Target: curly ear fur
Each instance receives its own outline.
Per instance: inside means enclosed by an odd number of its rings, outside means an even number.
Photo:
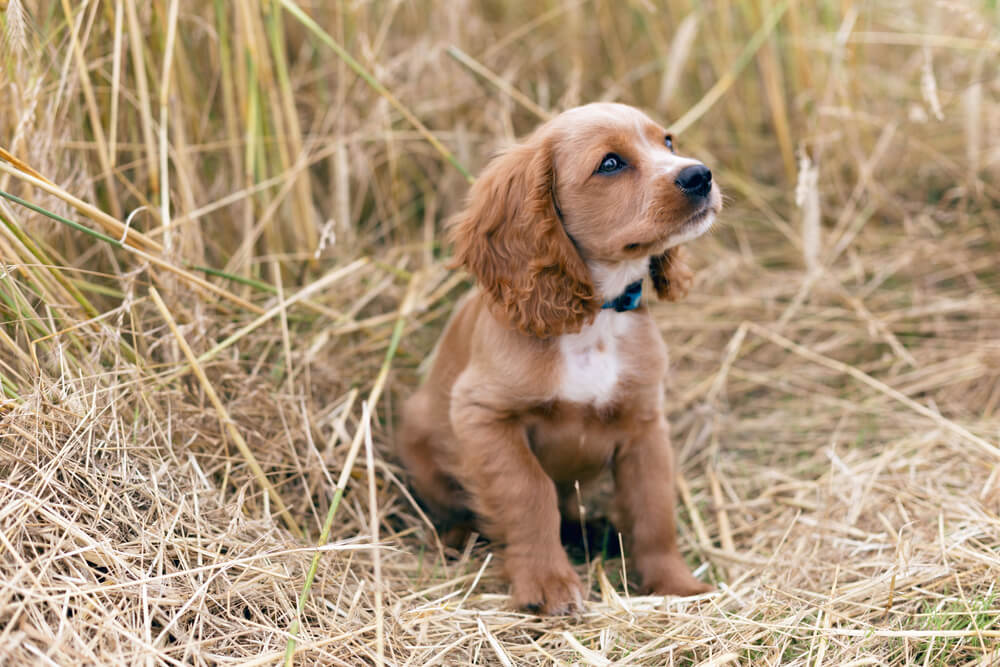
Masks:
[[[588,269],[565,230],[556,212],[553,194],[555,178],[551,142],[537,134],[494,159],[471,188],[465,209],[449,222],[450,236],[455,248],[453,266],[463,266],[471,273],[510,323],[524,333],[541,338],[577,331],[595,316],[600,307]]]
[[[664,254],[652,257],[649,266],[650,276],[659,297],[666,300],[674,301],[683,300],[693,283],[694,273],[686,262],[688,252],[681,246],[676,246],[667,250]]]

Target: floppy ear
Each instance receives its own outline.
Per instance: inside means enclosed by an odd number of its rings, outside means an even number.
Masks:
[[[555,179],[551,141],[536,133],[527,141],[514,147],[496,158],[489,164],[471,189],[465,209],[449,222],[450,236],[455,248],[453,266],[463,266],[474,275],[499,311],[513,326],[525,333],[541,338],[577,331],[600,310],[588,269],[565,230],[556,211],[553,190]]]
[[[677,301],[685,297],[693,282],[694,273],[686,263],[687,251],[681,245],[668,249],[663,255],[651,257],[649,267],[651,279],[659,297],[671,301]]]

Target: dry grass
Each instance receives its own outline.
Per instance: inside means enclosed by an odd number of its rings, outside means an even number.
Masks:
[[[0,664],[218,663],[403,664],[995,664],[1000,662],[1000,413],[1000,142],[999,16],[995,0],[916,2],[635,1],[294,3],[290,0],[43,2],[3,0],[0,87],[0,584]],[[584,613],[575,618],[539,618],[512,611],[486,543],[445,559],[389,453],[396,412],[465,282],[444,269],[439,224],[460,202],[467,180],[443,153],[475,173],[493,149],[552,111],[595,98],[628,101],[680,126],[679,145],[709,162],[730,199],[718,231],[691,246],[701,268],[697,288],[684,304],[654,306],[675,363],[668,401],[682,473],[681,532],[686,555],[719,592],[697,599],[637,598],[623,586],[621,560],[594,543],[579,568],[593,588]],[[356,68],[386,86],[376,92]]]

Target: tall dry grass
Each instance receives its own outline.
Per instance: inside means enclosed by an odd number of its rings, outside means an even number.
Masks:
[[[1000,283],[997,272],[1000,183],[1000,17],[995,0],[793,2],[788,0],[471,2],[296,2],[292,0],[41,2],[2,0],[0,21],[0,661],[11,664],[208,663],[429,664],[993,664],[998,661],[1000,544]],[[680,470],[684,553],[719,591],[696,601],[635,597],[614,549],[590,543],[578,567],[593,590],[584,612],[572,619],[542,619],[512,611],[485,542],[446,558],[389,453],[397,401],[409,392],[465,279],[445,271],[439,228],[491,151],[557,110],[596,99],[641,106],[676,129],[679,147],[709,162],[729,199],[717,232],[691,245],[702,272],[686,303],[654,306],[675,360],[668,400]]]

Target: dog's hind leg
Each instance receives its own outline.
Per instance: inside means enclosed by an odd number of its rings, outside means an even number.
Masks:
[[[403,416],[396,444],[396,451],[408,473],[411,486],[437,526],[442,540],[448,546],[461,547],[475,528],[475,517],[467,507],[465,494],[460,484],[441,467],[440,458],[445,454],[440,449],[441,438],[448,438],[447,434],[436,433],[431,426],[429,401],[419,392],[406,401],[403,410]]]

